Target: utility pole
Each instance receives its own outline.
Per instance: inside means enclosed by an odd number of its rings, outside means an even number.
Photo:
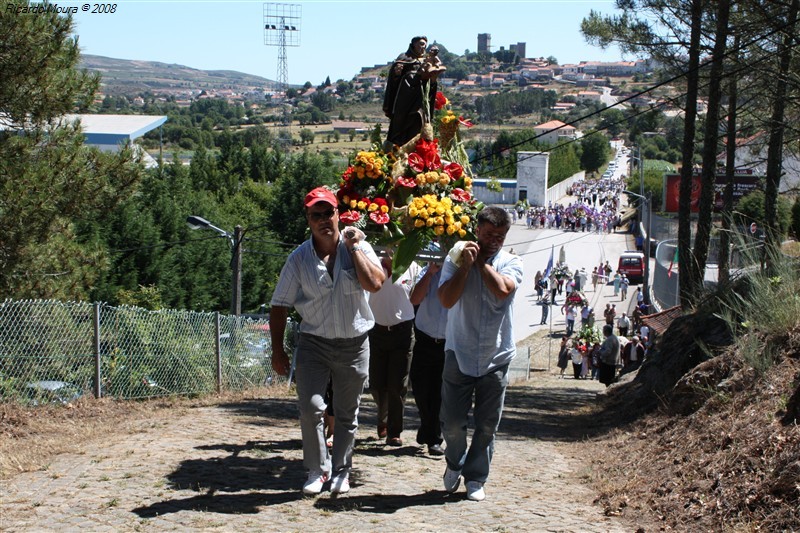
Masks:
[[[232,246],[232,257],[231,261],[232,275],[232,286],[231,313],[235,316],[241,315],[241,306],[242,300],[241,296],[242,274],[242,243],[244,231],[241,225],[237,225],[234,230],[234,234]]]

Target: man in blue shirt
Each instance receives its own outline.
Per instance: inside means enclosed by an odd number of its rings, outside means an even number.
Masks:
[[[446,491],[455,492],[463,475],[469,500],[480,501],[485,498],[484,484],[488,477],[496,432],[500,421],[508,378],[509,363],[516,354],[512,328],[512,313],[514,296],[523,278],[522,258],[501,250],[511,224],[510,216],[500,207],[486,207],[477,215],[476,242],[467,242],[456,261],[448,256],[443,266],[438,292],[442,305],[449,310],[446,334],[442,394],[441,420],[447,466],[443,479]],[[475,431],[468,449],[467,444],[468,413],[474,403]]]
[[[340,233],[336,196],[328,189],[319,186],[307,194],[304,201],[311,237],[290,254],[282,270],[271,300],[270,327],[272,346],[272,367],[279,375],[289,375],[290,364],[283,342],[289,307],[294,307],[302,318],[296,356],[296,377],[303,450],[303,463],[310,472],[302,490],[307,495],[319,494],[330,479],[332,493],[345,493],[350,489],[349,480],[360,399],[368,375],[369,357],[368,333],[375,323],[368,301],[368,294],[379,290],[386,276],[372,247],[364,241],[364,233],[353,227],[346,227]],[[332,450],[329,455],[323,430],[323,414],[326,408],[325,393],[331,378],[333,385],[333,406],[336,423]]]

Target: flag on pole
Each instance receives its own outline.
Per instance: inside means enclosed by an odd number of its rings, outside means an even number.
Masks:
[[[551,272],[553,268],[554,256],[554,246],[555,245],[551,246],[551,253],[544,275],[544,279],[549,279],[550,275]]]
[[[677,267],[679,262],[679,256],[678,247],[676,246],[673,258],[672,259],[669,266],[668,273],[667,271],[668,278],[672,276],[673,271],[673,267]]]

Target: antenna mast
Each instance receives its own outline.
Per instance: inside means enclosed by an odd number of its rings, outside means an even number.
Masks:
[[[286,50],[286,46],[300,46],[301,4],[263,3],[264,44],[268,46],[275,46],[279,47],[276,85],[275,92],[277,97],[285,99],[288,86],[288,64]],[[287,122],[286,112],[284,107],[284,122]]]

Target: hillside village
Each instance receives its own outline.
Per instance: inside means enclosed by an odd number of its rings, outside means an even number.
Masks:
[[[628,81],[642,79],[652,74],[657,66],[651,61],[642,60],[606,62],[588,60],[573,64],[558,64],[554,57],[526,58],[526,43],[511,44],[508,49],[501,45],[496,53],[491,52],[491,35],[479,33],[476,60],[464,61],[470,71],[455,77],[446,71],[439,79],[440,86],[445,92],[464,95],[472,99],[502,91],[519,91],[556,90],[562,98],[551,108],[555,112],[567,112],[579,103],[596,101],[610,106],[619,97],[628,96],[624,89]],[[309,102],[318,91],[328,94],[337,101],[347,97],[342,89],[343,85],[353,88],[352,97],[361,100],[381,98],[385,88],[385,74],[393,58],[387,58],[387,63],[362,67],[361,71],[350,80],[313,86],[311,82],[283,91],[272,81],[254,76],[229,77],[221,84],[219,72],[208,78],[204,72],[175,65],[168,65],[138,61],[129,63],[127,68],[155,78],[135,93],[137,85],[105,63],[100,67],[93,63],[108,59],[94,57],[86,63],[87,68],[99,71],[104,75],[103,92],[99,97],[124,95],[133,107],[144,107],[149,96],[155,102],[171,102],[179,106],[188,106],[195,100],[216,98],[243,105],[266,101],[277,104],[290,100]],[[196,83],[187,83],[184,79],[171,81],[165,71],[176,75],[190,73],[196,78]],[[631,101],[631,105],[652,105],[658,103],[654,98],[641,97]],[[158,74],[150,72],[152,64],[162,68]]]

